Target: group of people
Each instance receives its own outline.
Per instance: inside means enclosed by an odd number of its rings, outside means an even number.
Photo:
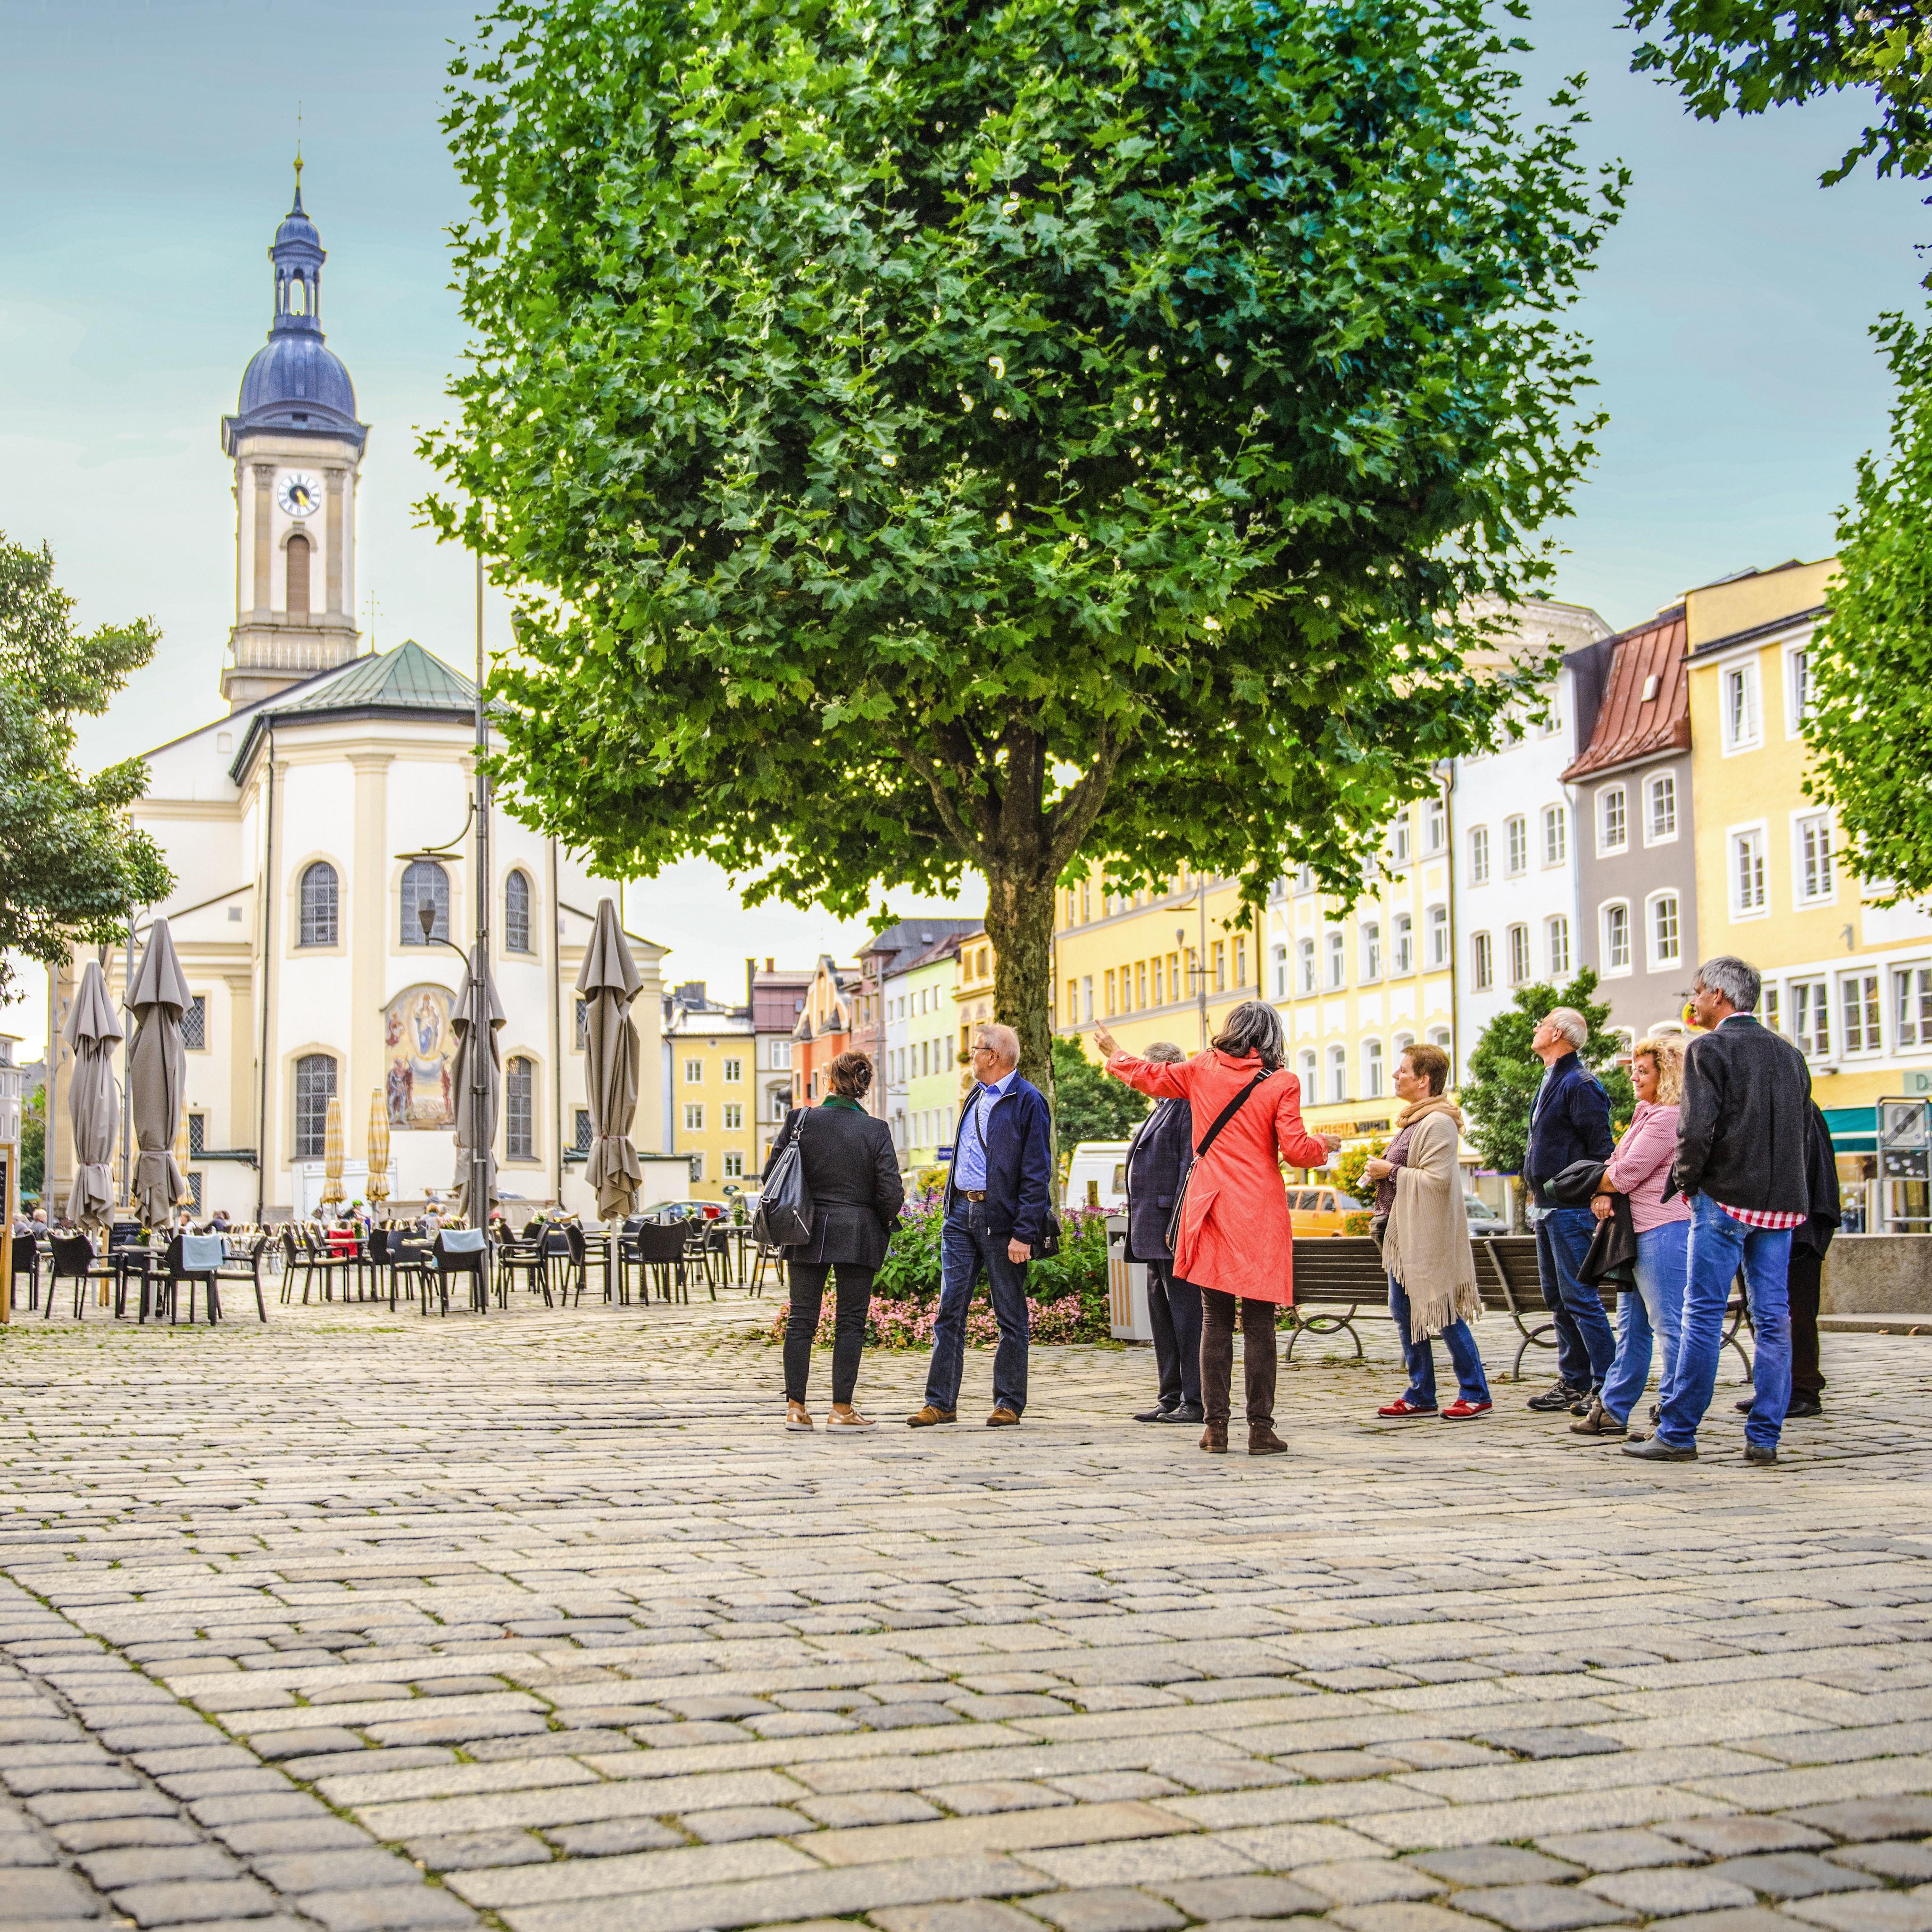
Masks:
[[[1732,1280],[1743,1273],[1757,1347],[1744,1454],[1752,1464],[1773,1465],[1786,1416],[1820,1413],[1816,1319],[1822,1257],[1840,1219],[1832,1146],[1800,1052],[1754,1019],[1759,974],[1730,956],[1705,962],[1693,984],[1696,1034],[1646,1038],[1631,1054],[1636,1108],[1621,1139],[1612,1136],[1608,1095],[1580,1058],[1588,1022],[1564,1007],[1540,1022],[1532,1044],[1546,1069],[1532,1105],[1526,1168],[1543,1291],[1556,1334],[1558,1378],[1529,1408],[1574,1414],[1573,1432],[1648,1460],[1694,1460],[1698,1430],[1713,1396]],[[1126,1160],[1128,1255],[1145,1265],[1159,1391],[1144,1423],[1202,1424],[1204,1451],[1228,1452],[1234,1330],[1241,1330],[1249,1454],[1276,1454],[1277,1312],[1292,1300],[1293,1229],[1282,1168],[1326,1166],[1340,1141],[1306,1128],[1278,1012],[1258,999],[1237,1006],[1207,1051],[1190,1059],[1166,1042],[1130,1055],[1102,1025],[1094,1030],[1108,1073],[1154,1100]],[[1018,1071],[1018,1039],[1008,1027],[980,1028],[944,1198],[940,1294],[920,1429],[957,1421],[968,1306],[983,1277],[999,1331],[988,1426],[1017,1426],[1027,1407],[1028,1264],[1054,1239],[1048,1103]],[[1442,1048],[1420,1042],[1404,1049],[1394,1078],[1401,1106],[1393,1140],[1364,1169],[1408,1384],[1380,1417],[1468,1421],[1490,1412],[1492,1399],[1472,1324],[1483,1309],[1458,1160],[1464,1118],[1447,1091],[1450,1063]],[[826,1286],[836,1280],[829,1430],[875,1427],[853,1403],[873,1285],[904,1202],[890,1129],[864,1109],[873,1066],[862,1053],[836,1059],[824,1102],[790,1114],[765,1175],[794,1147],[812,1206],[809,1238],[786,1250],[791,1301],[784,1354],[788,1429],[814,1429],[806,1395]],[[1442,1340],[1457,1380],[1456,1400],[1438,1405],[1432,1342]],[[1662,1378],[1648,1432],[1630,1425],[1659,1352]],[[1600,1296],[1606,1280],[1624,1288],[1614,1334]]]

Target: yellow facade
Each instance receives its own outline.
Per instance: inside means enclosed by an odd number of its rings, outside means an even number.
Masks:
[[[688,1198],[721,1202],[736,1192],[755,1192],[758,1184],[755,1041],[750,1021],[724,1013],[680,1011],[665,1036],[670,1114],[667,1144],[678,1155],[692,1156],[697,1167]]]
[[[941,1147],[950,1147],[958,1112],[964,1072],[958,1062],[957,1042],[959,967],[957,956],[948,955],[910,970],[893,983],[906,999],[907,1165],[914,1169],[934,1163]]]
[[[1804,731],[1808,655],[1835,563],[1830,560],[1790,566],[1690,592],[1686,600],[1698,874],[1698,930],[1702,955],[1736,954],[1765,976],[1760,1015],[1808,1052],[1816,1098],[1830,1120],[1841,1154],[1870,1148],[1872,1103],[1882,1096],[1932,1095],[1932,919],[1923,908],[1876,908],[1839,855],[1834,814],[1802,790],[1811,758]]]
[[[993,1018],[997,955],[984,929],[962,936],[957,956],[953,994],[957,1046],[960,1060],[955,1102],[962,1100],[970,1074],[968,1062],[974,1028]]]

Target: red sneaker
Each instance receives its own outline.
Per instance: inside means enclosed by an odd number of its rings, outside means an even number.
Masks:
[[[1377,1412],[1379,1418],[1402,1419],[1432,1414],[1436,1412],[1433,1408],[1412,1405],[1406,1398],[1379,1408]]]
[[[1490,1412],[1492,1405],[1490,1402],[1473,1402],[1460,1398],[1456,1402],[1442,1411],[1441,1419],[1454,1421],[1471,1419]]]

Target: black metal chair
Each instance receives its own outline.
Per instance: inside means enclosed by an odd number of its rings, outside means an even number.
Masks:
[[[44,1319],[51,1319],[59,1281],[64,1278],[72,1278],[74,1282],[74,1319],[84,1320],[84,1299],[89,1282],[114,1281],[118,1271],[115,1262],[104,1257],[97,1258],[90,1240],[82,1234],[67,1237],[56,1235],[50,1238],[51,1261]]]
[[[427,1315],[430,1296],[429,1279],[434,1267],[429,1242],[395,1228],[383,1231],[381,1264],[389,1270],[391,1309],[396,1307],[399,1291],[406,1283],[407,1298],[418,1303],[419,1312]]]
[[[590,1252],[587,1237],[581,1226],[573,1222],[559,1228],[553,1238],[562,1240],[562,1256],[552,1254],[560,1274],[558,1305],[570,1306],[574,1284],[575,1306],[580,1306],[587,1286]]]
[[[553,1306],[550,1286],[549,1258],[541,1223],[534,1224],[539,1232],[518,1237],[504,1234],[495,1244],[496,1280],[500,1302],[507,1306],[508,1291],[520,1275],[531,1292],[542,1292],[546,1306]]]
[[[666,1225],[645,1223],[629,1238],[632,1255],[640,1270],[640,1298],[647,1302],[650,1297],[646,1280],[656,1282],[661,1300],[688,1301],[688,1274],[692,1264],[690,1245],[684,1223],[674,1222]]]
[[[28,1285],[26,1307],[30,1312],[38,1307],[41,1258],[39,1239],[34,1236],[15,1237],[12,1243],[12,1292],[17,1305],[20,1280],[25,1276]]]
[[[212,1327],[222,1318],[217,1276],[221,1263],[218,1258],[208,1266],[188,1266],[184,1257],[184,1236],[178,1232],[170,1238],[163,1254],[161,1273],[157,1282],[153,1310],[158,1320],[164,1310],[170,1326],[178,1320],[180,1284],[188,1283],[189,1303],[188,1324],[193,1326],[195,1320],[195,1291],[197,1285],[205,1287],[208,1324]]]
[[[248,1238],[245,1252],[230,1257],[215,1272],[215,1281],[245,1281],[252,1284],[260,1321],[265,1324],[266,1320],[262,1270],[271,1243],[271,1237],[265,1232]]]
[[[472,1312],[488,1312],[490,1286],[488,1265],[490,1257],[487,1235],[472,1246],[466,1238],[477,1230],[439,1230],[433,1248],[442,1312],[446,1316],[449,1309],[449,1286],[452,1276],[466,1276],[470,1279]],[[458,1245],[453,1247],[449,1244],[452,1236],[459,1238]],[[424,1287],[427,1298],[428,1281],[425,1277]]]

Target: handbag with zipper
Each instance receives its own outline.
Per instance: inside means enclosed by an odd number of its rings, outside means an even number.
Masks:
[[[769,1178],[764,1184],[753,1219],[754,1232],[758,1240],[767,1247],[780,1249],[802,1246],[811,1239],[814,1204],[802,1174],[801,1142],[806,1109],[794,1110]]]
[[[1180,1184],[1168,1222],[1166,1237],[1170,1254],[1176,1253],[1188,1192],[1192,1176],[1220,1135],[1255,1091],[1269,1076],[1266,1070],[1258,1073],[1233,1097],[1214,1120],[1201,1144],[1195,1149],[1193,1158]]]

